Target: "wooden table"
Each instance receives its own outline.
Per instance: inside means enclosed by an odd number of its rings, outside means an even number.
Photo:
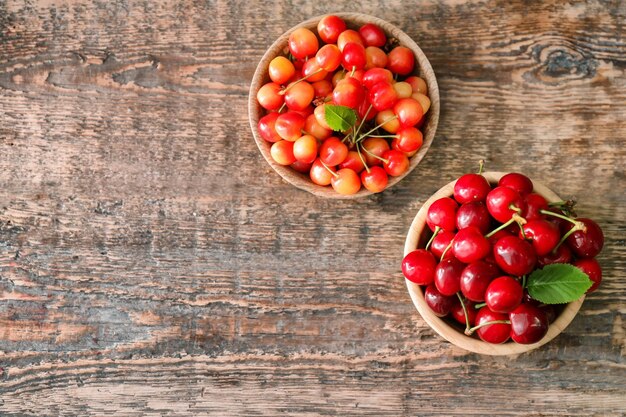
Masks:
[[[451,415],[620,416],[626,412],[625,266],[626,12],[625,2],[431,2],[258,2],[44,1],[37,3],[8,0],[0,5],[0,416],[370,415],[375,416]],[[544,348],[516,357],[486,357],[467,353],[442,340],[424,322],[411,304],[400,269],[405,232],[419,207],[439,186],[474,168],[483,157],[491,170],[523,171],[579,202],[579,213],[599,221],[607,237],[601,260],[605,275],[603,286],[584,303],[582,310],[567,330]],[[443,109],[434,144],[418,168],[395,188],[356,202],[318,199],[283,182],[260,157],[247,122],[246,105],[249,82],[261,55],[277,36],[301,20],[331,11],[362,11],[397,24],[421,45],[438,75]]]

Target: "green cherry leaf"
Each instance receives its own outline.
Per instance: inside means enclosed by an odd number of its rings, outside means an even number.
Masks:
[[[355,111],[347,106],[335,105],[331,105],[327,104],[325,107],[325,119],[327,124],[335,131],[345,132],[355,125],[357,119],[357,115]]]
[[[562,304],[571,302],[580,298],[593,284],[589,277],[582,271],[578,268],[570,264],[552,264],[546,266],[542,269],[535,270],[528,278],[527,288],[531,297],[545,304]]]

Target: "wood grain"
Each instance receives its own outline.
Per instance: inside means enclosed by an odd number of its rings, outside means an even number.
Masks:
[[[29,2],[9,0],[0,4],[0,416],[366,415],[494,415],[551,416],[622,416],[626,409],[625,224],[626,45],[624,35],[626,12],[623,2],[369,1],[334,2],[130,1],[97,2],[56,0]],[[577,197],[579,214],[598,220],[607,238],[600,260],[605,282],[586,302],[570,326],[549,344],[521,356],[496,358],[468,353],[447,343],[428,327],[413,307],[400,271],[404,237],[420,205],[444,184],[473,169],[482,157],[492,171],[523,171],[566,198]],[[262,159],[251,135],[246,110],[249,82],[264,51],[283,31],[313,16],[340,11],[372,14],[398,26],[420,45],[438,77],[442,109],[435,141],[419,166],[395,188],[354,202],[319,199],[282,181]]]

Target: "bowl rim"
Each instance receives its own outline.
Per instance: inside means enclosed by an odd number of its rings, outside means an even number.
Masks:
[[[312,17],[291,28],[278,37],[266,51],[257,65],[249,88],[248,107],[248,118],[255,142],[267,163],[286,181],[298,188],[320,197],[336,199],[355,199],[375,194],[363,187],[354,195],[343,195],[336,192],[329,186],[320,186],[313,183],[307,175],[298,172],[288,166],[279,165],[272,158],[270,152],[271,145],[262,138],[257,130],[258,123],[262,109],[256,99],[257,92],[264,83],[268,81],[267,69],[269,62],[287,46],[289,36],[294,30],[304,27],[311,29],[316,33],[317,23],[325,16],[334,15],[343,19],[350,26],[355,26],[367,23],[373,23],[379,25],[387,35],[395,37],[401,45],[411,49],[416,59],[417,64],[414,73],[426,80],[431,106],[426,115],[427,119],[422,130],[424,134],[422,147],[410,159],[409,169],[400,176],[390,178],[386,190],[392,187],[413,171],[424,157],[433,142],[439,121],[440,107],[440,99],[438,86],[435,74],[428,59],[416,42],[398,27],[380,18],[360,13],[342,12],[344,13],[331,13]]]
[[[451,343],[464,349],[476,353],[490,355],[508,355],[524,353],[537,348],[551,341],[569,325],[581,307],[585,297],[584,295],[579,299],[565,305],[564,309],[554,322],[550,324],[547,334],[540,341],[533,344],[518,344],[511,341],[496,345],[466,335],[452,327],[441,318],[435,315],[427,305],[422,291],[419,285],[404,278],[412,301],[414,305],[428,325],[442,337]],[[432,195],[421,207],[411,223],[404,245],[404,256],[416,249],[422,233],[426,228],[426,218],[427,210],[433,202],[440,198],[452,196],[456,179],[445,185]],[[542,183],[532,180],[534,187],[533,191],[543,196],[551,203],[562,200],[558,195]],[[492,184],[497,182],[506,172],[484,172],[483,176]]]

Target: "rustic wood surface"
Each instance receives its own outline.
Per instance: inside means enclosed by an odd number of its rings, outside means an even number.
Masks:
[[[620,0],[577,2],[375,1],[199,2],[0,0],[0,416],[37,416],[338,415],[405,416],[423,415],[622,416],[626,411],[626,284],[625,166],[626,112],[626,3]],[[521,171],[539,179],[562,196],[579,198],[579,212],[600,222],[607,237],[601,260],[605,276],[603,286],[585,301],[578,315],[562,335],[535,351],[515,357],[487,357],[465,352],[444,341],[427,326],[412,305],[399,268],[406,231],[421,204],[442,185],[474,167],[483,157],[492,171]],[[434,143],[418,168],[390,191],[355,201],[321,200],[282,181],[259,155],[247,122],[246,106],[249,81],[263,52],[280,34],[306,18],[334,11],[357,11],[378,16],[404,29],[426,53],[437,75],[441,94],[441,117]]]

